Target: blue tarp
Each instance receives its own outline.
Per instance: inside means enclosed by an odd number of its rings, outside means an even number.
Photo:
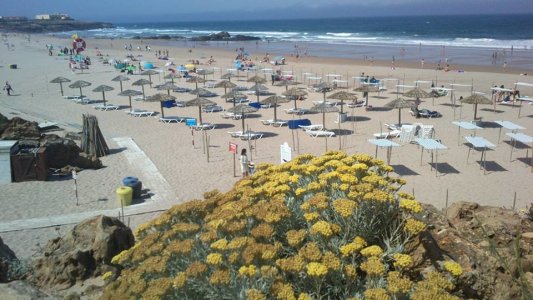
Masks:
[[[307,126],[311,125],[311,121],[308,119],[298,119],[296,120],[289,120],[288,123],[288,128],[293,130],[296,129],[300,129],[299,125],[303,126]]]

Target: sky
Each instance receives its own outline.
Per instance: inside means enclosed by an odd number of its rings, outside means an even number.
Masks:
[[[300,0],[194,0],[83,0],[0,0],[0,15],[11,16],[26,16],[32,19],[36,14],[53,13],[66,13],[78,20],[118,22],[180,21],[232,20],[311,18],[339,17],[388,16],[419,15],[467,14],[533,14],[533,0],[308,0],[304,1]]]

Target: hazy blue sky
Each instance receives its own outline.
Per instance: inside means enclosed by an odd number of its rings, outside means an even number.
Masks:
[[[59,12],[66,13],[77,19],[114,22],[159,21],[221,20],[252,19],[295,18],[341,17],[407,15],[450,14],[494,14],[533,13],[533,0],[305,0],[260,0],[143,0],[0,0],[0,15],[21,15],[32,17],[36,14]]]

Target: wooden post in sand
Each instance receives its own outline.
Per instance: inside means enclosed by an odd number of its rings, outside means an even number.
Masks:
[[[74,185],[75,192],[76,202],[76,206],[80,205],[79,204],[78,192],[77,183],[77,172],[74,170],[72,170],[72,178],[74,179],[75,187]]]
[[[513,210],[515,210],[516,200],[517,196],[516,198],[517,194],[515,190],[514,194],[513,203],[513,208],[512,206]]]

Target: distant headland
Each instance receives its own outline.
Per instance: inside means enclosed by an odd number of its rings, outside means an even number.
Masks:
[[[0,32],[38,33],[59,32],[63,31],[84,30],[103,28],[114,28],[113,24],[105,22],[79,21],[71,18],[65,14],[43,14],[41,15],[36,15],[34,19],[28,19],[27,17],[19,16],[0,16]]]

